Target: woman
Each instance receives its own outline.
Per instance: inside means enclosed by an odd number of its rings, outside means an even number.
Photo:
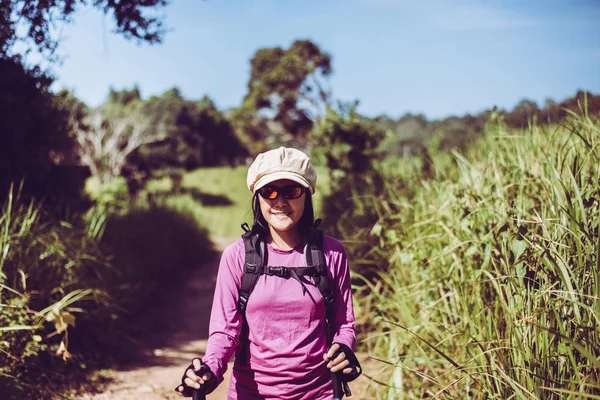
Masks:
[[[202,360],[194,359],[176,390],[189,397],[193,389],[204,388],[208,394],[222,381],[230,359],[237,350],[228,395],[229,400],[272,399],[298,399],[331,400],[333,396],[332,372],[342,376],[357,376],[359,366],[351,350],[355,344],[354,319],[348,263],[343,245],[332,237],[324,236],[322,241],[323,253],[334,299],[333,335],[328,345],[325,301],[318,288],[310,279],[294,275],[296,279],[284,279],[280,276],[261,274],[247,303],[245,318],[239,310],[238,304],[246,253],[243,239],[236,241],[224,250],[220,263],[210,321],[210,330],[206,353]],[[308,156],[297,149],[281,147],[258,155],[248,171],[247,184],[253,195],[254,222],[250,233],[259,235],[266,245],[268,265],[292,269],[306,266],[303,250],[309,238],[314,222],[312,198],[315,190],[317,176]],[[240,334],[246,322],[247,332]]]

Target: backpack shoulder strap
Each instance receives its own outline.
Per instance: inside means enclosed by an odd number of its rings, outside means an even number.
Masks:
[[[264,269],[266,254],[264,241],[260,240],[259,235],[248,232],[241,236],[244,240],[245,254],[245,261],[243,274],[239,293],[238,308],[241,312],[245,314],[248,299],[258,280]]]
[[[246,309],[248,300],[259,278],[263,273],[266,262],[266,249],[264,241],[261,240],[259,234],[254,234],[248,229],[242,236],[244,242],[245,252],[245,261],[238,301],[238,309],[242,316],[242,326],[239,339],[239,343],[237,355],[242,365],[246,363],[247,357],[248,335],[248,327],[246,317]]]
[[[335,315],[334,303],[335,299],[332,289],[328,270],[323,250],[323,232],[317,228],[321,221],[319,218],[311,229],[310,237],[304,251],[307,266],[314,266],[318,273],[313,277],[314,282],[325,301],[327,322],[329,327],[328,341],[331,342],[333,334],[333,323]]]
[[[307,266],[314,266],[318,273],[313,277],[314,281],[325,301],[327,324],[327,347],[331,346],[335,332],[335,326],[334,324],[336,311],[335,308],[335,299],[323,250],[323,232],[317,229],[321,221],[317,219],[314,225],[311,229],[311,233],[309,241],[305,248],[305,255]],[[332,382],[336,398],[341,398],[343,392],[347,397],[351,396],[351,392],[347,382],[340,380],[339,373],[332,373]]]

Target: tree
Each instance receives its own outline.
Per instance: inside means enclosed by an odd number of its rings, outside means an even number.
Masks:
[[[240,107],[229,110],[226,114],[226,117],[231,123],[236,133],[236,135],[250,154],[254,155],[268,150],[267,141],[270,132],[269,127],[270,120],[244,107]]]
[[[143,103],[141,111],[146,117],[153,128],[165,136],[165,140],[142,147],[134,159],[145,162],[151,169],[170,168],[183,168],[187,170],[193,169],[203,166],[212,166],[234,164],[238,158],[247,156],[247,151],[238,138],[231,124],[217,108],[211,99],[206,96],[197,101],[187,100],[183,98],[177,88],[173,88],[162,95],[153,97]]]
[[[328,230],[331,234],[349,238],[352,243],[347,249],[360,260],[365,254],[356,251],[360,246],[358,242],[371,241],[366,247],[372,248],[374,236],[367,234],[379,218],[377,207],[373,207],[369,202],[368,197],[377,202],[375,194],[380,192],[384,184],[382,177],[375,167],[378,146],[384,137],[384,132],[372,121],[358,114],[357,109],[358,102],[347,104],[339,104],[336,110],[328,108],[324,123],[310,133],[315,145],[310,155],[320,161],[320,165],[325,165],[330,175],[329,192],[323,201],[322,214]],[[348,226],[354,227],[351,231],[346,230]],[[364,272],[361,265],[361,274]]]
[[[238,138],[232,125],[217,108],[211,99],[206,96],[197,101],[184,99],[177,88],[172,88],[160,96],[154,96],[146,101],[141,102],[140,111],[153,131],[161,135],[163,139],[140,146],[128,156],[125,168],[121,173],[127,179],[131,193],[135,193],[144,186],[146,180],[153,176],[167,175],[174,179],[180,177],[183,172],[206,166],[233,165],[248,156],[248,151]]]
[[[60,155],[68,154],[72,146],[72,141],[69,136],[69,114],[62,94],[55,96],[48,91],[51,80],[36,70],[26,70],[20,63],[13,60],[0,58],[0,122],[0,199],[4,196],[10,184],[19,185],[22,179],[24,183],[23,194],[39,198],[44,197],[48,201],[64,188],[61,182],[55,181],[62,172],[56,173],[62,160]],[[79,183],[75,185],[70,179],[69,193],[75,190]]]
[[[75,131],[75,137],[78,145],[77,150],[81,164],[89,167],[92,175],[98,177],[101,182],[106,182],[120,175],[128,156],[141,146],[147,144],[163,140],[166,137],[150,127],[145,119],[140,113],[136,113],[109,118],[101,108],[92,112],[86,119],[86,125],[77,127]]]
[[[254,112],[264,112],[275,121],[281,124],[285,130],[295,135],[305,135],[310,131],[315,123],[323,116],[331,95],[326,79],[331,75],[331,56],[323,51],[314,43],[308,40],[296,40],[286,51],[280,47],[258,49],[251,61],[251,75],[248,85],[248,93],[244,100],[243,107]]]
[[[46,199],[46,203],[61,205],[66,201],[80,203],[81,187],[89,169],[69,164],[67,158],[75,144],[74,138],[69,135],[73,127],[69,125],[81,119],[71,107],[76,105],[73,98],[52,95],[49,90],[52,78],[24,56],[32,52],[40,53],[38,59],[53,62],[57,60],[56,51],[58,41],[54,33],[61,23],[70,23],[77,10],[88,4],[88,0],[0,0],[0,198],[11,183],[18,185],[22,179],[25,185],[22,194]],[[168,0],[92,0],[93,6],[114,18],[116,32],[127,38],[152,44],[160,42],[164,34],[162,21],[151,13],[166,5]]]
[[[36,50],[46,59],[53,59],[58,43],[51,31],[60,23],[71,23],[75,11],[89,3],[85,0],[63,0],[59,1],[47,0],[34,1],[24,0],[1,0],[0,5],[0,57],[14,56],[16,45],[25,53],[32,50]],[[165,31],[161,20],[152,14],[153,9],[164,7],[168,0],[93,0],[93,6],[106,14],[112,14],[115,22],[115,32],[122,35],[126,38],[149,43],[157,43],[161,41]]]
[[[384,132],[372,121],[360,116],[356,110],[358,102],[347,104],[338,104],[338,111],[329,108],[324,122],[319,129],[314,130],[311,134],[315,147],[313,151],[314,155],[322,160],[332,175],[334,187],[350,181],[360,184],[367,178],[367,174],[373,170],[373,162],[376,157],[378,146],[385,136]]]
[[[532,123],[533,118],[539,114],[539,110],[536,102],[526,99],[522,99],[515,107],[512,112],[508,113],[505,118],[506,123],[510,126],[520,128],[525,128],[530,123]]]

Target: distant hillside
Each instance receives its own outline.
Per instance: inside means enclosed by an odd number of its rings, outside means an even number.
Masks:
[[[600,114],[600,96],[580,91],[575,96],[558,103],[548,99],[541,109],[536,102],[524,99],[511,111],[493,108],[474,115],[466,115],[461,117],[453,116],[439,120],[429,120],[422,114],[415,115],[408,113],[398,119],[389,118],[386,114],[373,118],[379,126],[387,132],[388,136],[381,144],[380,149],[382,153],[403,156],[417,153],[431,140],[437,139],[439,148],[462,147],[474,137],[480,134],[493,112],[510,128],[524,128],[533,121],[544,124],[557,124],[568,115],[567,109],[580,114],[585,108],[590,116]]]

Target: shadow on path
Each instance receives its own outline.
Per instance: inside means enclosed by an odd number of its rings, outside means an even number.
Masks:
[[[95,400],[108,399],[114,400],[143,398],[147,400],[162,399],[182,399],[182,396],[173,390],[180,383],[182,375],[193,357],[202,357],[206,349],[209,321],[220,255],[226,245],[233,241],[219,240],[215,244],[217,255],[207,260],[203,265],[191,270],[181,285],[163,296],[165,300],[163,304],[148,312],[149,317],[154,325],[154,329],[139,340],[140,344],[147,349],[139,360],[110,372],[105,384],[98,388],[99,393],[73,394],[73,399]],[[229,377],[229,370],[224,381],[215,392],[210,395],[210,400],[226,399]]]

